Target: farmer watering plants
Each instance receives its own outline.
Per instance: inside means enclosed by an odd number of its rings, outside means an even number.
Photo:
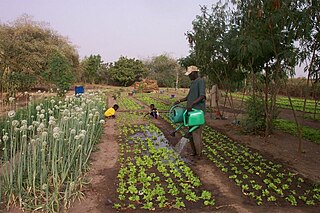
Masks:
[[[191,82],[189,92],[187,96],[186,97],[179,100],[174,103],[175,105],[180,103],[183,102],[187,101],[187,111],[191,111],[194,107],[194,109],[202,110],[204,114],[205,112],[205,98],[206,100],[205,91],[205,83],[204,79],[200,78],[199,73],[199,69],[195,66],[188,66],[185,75],[186,75],[190,78]],[[202,140],[202,125],[200,125],[200,126],[188,135],[186,135],[190,137],[190,142],[193,153],[191,153],[192,156],[196,156],[196,155],[200,157],[202,154],[203,147]]]

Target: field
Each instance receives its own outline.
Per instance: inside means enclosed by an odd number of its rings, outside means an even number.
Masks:
[[[165,212],[317,212],[320,205],[320,169],[319,144],[311,140],[303,140],[303,154],[297,154],[298,140],[295,135],[278,130],[266,141],[263,137],[242,134],[238,125],[233,124],[233,111],[226,106],[224,114],[226,120],[218,120],[210,113],[206,113],[206,123],[203,130],[204,156],[200,158],[190,156],[191,149],[188,143],[180,155],[173,148],[181,138],[180,132],[174,138],[170,134],[176,126],[170,122],[167,113],[174,101],[185,96],[187,90],[164,89],[162,93],[154,93],[129,95],[131,88],[108,88],[86,92],[83,97],[75,97],[71,92],[67,99],[44,98],[27,105],[2,118],[1,127],[2,151],[0,153],[2,164],[0,171],[1,177],[1,206],[0,211],[9,212],[33,211],[60,212],[67,208],[69,212],[108,212],[127,211],[144,212],[148,211]],[[106,107],[118,103],[120,107],[116,119],[104,120],[102,114]],[[160,119],[152,119],[145,115],[151,103],[155,104],[160,113]],[[320,124],[316,121],[310,121],[312,128]]]

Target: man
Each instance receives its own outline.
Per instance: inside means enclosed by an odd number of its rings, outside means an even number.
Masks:
[[[104,114],[105,117],[108,118],[115,118],[115,113],[119,108],[120,107],[116,104],[114,104],[114,106],[108,109]]]
[[[199,69],[195,66],[189,66],[185,74],[186,75],[190,78],[191,82],[191,83],[188,95],[184,98],[175,102],[175,104],[179,104],[179,103],[187,101],[187,109],[189,112],[193,108],[202,110],[205,114],[205,101],[206,97],[205,92],[205,84],[204,79],[200,78],[199,75]],[[200,157],[202,154],[203,147],[202,140],[202,126],[200,126],[200,127],[193,131],[190,140],[191,147],[193,151],[192,156],[198,155]]]

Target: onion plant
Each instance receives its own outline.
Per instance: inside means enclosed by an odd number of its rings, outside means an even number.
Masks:
[[[0,180],[1,186],[0,197],[0,201],[5,202],[8,208],[13,205],[19,205],[20,208],[30,210],[42,210],[48,212],[58,212],[69,207],[70,203],[75,199],[81,196],[81,188],[84,183],[83,175],[87,167],[88,160],[92,151],[94,145],[100,137],[104,120],[102,120],[103,112],[105,105],[102,93],[89,93],[80,97],[68,97],[63,100],[59,100],[52,98],[36,104],[30,102],[27,108],[18,113],[11,111],[1,125],[0,136],[0,147],[2,147],[2,165],[0,169]]]

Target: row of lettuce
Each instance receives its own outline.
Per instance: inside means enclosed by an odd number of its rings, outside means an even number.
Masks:
[[[88,167],[88,160],[93,149],[94,144],[98,142],[101,134],[104,121],[103,116],[103,112],[105,109],[105,94],[100,93],[88,93],[79,97],[68,97],[64,99],[51,98],[47,98],[39,102],[35,102],[31,101],[26,108],[16,111],[10,111],[6,117],[2,117],[0,123],[0,145],[1,149],[0,156],[0,206],[8,209],[14,204],[25,210],[39,210],[47,212],[59,212],[69,207],[72,201],[82,196],[81,189],[85,181],[82,176],[86,171]]]
[[[113,207],[120,210],[137,209],[153,210],[160,209],[193,209],[200,205],[211,207],[215,204],[215,200],[211,192],[203,189],[202,184],[200,180],[185,163],[175,151],[169,146],[168,142],[161,131],[154,125],[145,120],[141,121],[142,114],[136,113],[124,113],[119,114],[117,120],[117,124],[119,135],[118,141],[119,145],[119,155],[120,169],[117,176],[117,192],[118,200]],[[123,99],[118,103],[127,105],[128,101]],[[129,107],[125,109],[131,110],[133,108]]]

